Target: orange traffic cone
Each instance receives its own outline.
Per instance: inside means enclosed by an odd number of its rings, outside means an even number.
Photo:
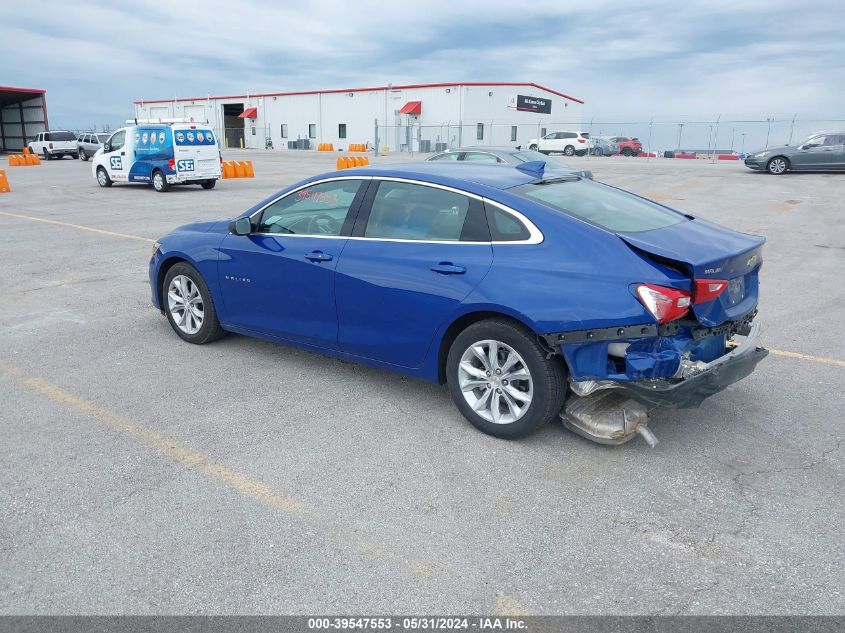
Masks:
[[[345,169],[345,162],[344,157],[338,157],[336,163],[336,170],[341,170]]]
[[[253,164],[251,160],[247,161],[245,161],[245,177],[250,178],[254,178],[254,171]]]
[[[0,193],[5,192],[10,192],[11,190],[5,170],[0,169]]]

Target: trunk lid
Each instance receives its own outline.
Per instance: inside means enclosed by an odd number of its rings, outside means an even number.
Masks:
[[[689,221],[650,231],[617,233],[629,246],[647,256],[680,268],[695,279],[715,279],[728,281],[728,287],[715,299],[705,303],[693,304],[692,311],[702,325],[712,327],[743,316],[757,305],[759,285],[758,274],[762,259],[762,247],[766,238],[737,232],[700,219],[693,219]]]

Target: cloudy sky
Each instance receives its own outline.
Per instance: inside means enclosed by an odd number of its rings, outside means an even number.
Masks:
[[[578,1],[424,0],[420,2],[375,2],[367,0],[327,0],[277,4],[248,0],[221,2],[216,0],[144,3],[47,0],[4,3],[0,34],[0,85],[46,88],[52,127],[82,128],[118,123],[132,114],[132,100],[254,92],[451,81],[524,81],[540,83],[585,100],[584,121],[613,122],[640,121],[731,120],[799,117],[799,128],[826,127],[818,120],[845,118],[845,3],[841,0],[745,2],[741,0],[668,2]],[[728,123],[729,127],[760,131],[761,125]]]

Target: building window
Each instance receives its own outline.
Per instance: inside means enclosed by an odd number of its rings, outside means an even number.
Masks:
[[[315,139],[317,136],[317,128],[316,124],[309,124],[308,129],[308,135],[310,139]]]
[[[347,136],[347,125],[344,123],[342,123],[338,125],[338,137],[344,140]]]
[[[478,123],[477,126],[477,140],[483,140],[484,136],[484,124],[482,123]]]
[[[281,124],[281,138],[287,138],[288,136],[288,125],[286,124]]]
[[[547,128],[543,127],[540,131],[540,135],[541,137],[545,137],[547,133]]]
[[[517,126],[511,126],[511,133],[510,140],[513,142],[517,141]]]

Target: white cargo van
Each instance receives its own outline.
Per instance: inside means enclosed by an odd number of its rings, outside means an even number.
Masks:
[[[116,130],[92,159],[92,172],[100,187],[109,187],[115,182],[135,182],[151,184],[157,192],[165,192],[173,184],[199,184],[205,189],[212,189],[221,175],[221,156],[216,136],[208,126],[192,123],[140,123]]]

